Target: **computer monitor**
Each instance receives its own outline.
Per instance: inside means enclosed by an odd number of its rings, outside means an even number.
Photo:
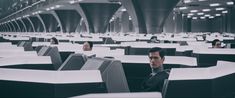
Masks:
[[[87,60],[88,57],[86,55],[78,53],[74,54],[71,54],[65,61],[58,70],[80,70]]]
[[[92,58],[88,59],[86,63],[85,63],[81,69],[82,70],[100,70],[102,75],[102,79],[105,81],[108,92],[129,92],[129,90],[126,78],[122,65],[120,61],[111,59],[103,58],[93,57],[95,58]]]

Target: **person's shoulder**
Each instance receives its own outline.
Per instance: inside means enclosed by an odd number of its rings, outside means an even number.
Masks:
[[[157,74],[161,75],[159,76],[164,76],[168,77],[170,73],[170,69],[165,69]]]

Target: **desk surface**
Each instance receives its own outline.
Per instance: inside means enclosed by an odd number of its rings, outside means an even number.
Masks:
[[[162,96],[160,92],[140,92],[136,93],[114,93],[98,94],[90,94],[74,97],[71,98],[162,98]]]
[[[14,57],[10,57],[0,58],[0,66],[5,66],[14,65],[29,64],[52,64],[51,60],[49,56],[18,56]]]
[[[222,49],[224,48],[220,49],[216,48],[217,49],[211,48],[209,49],[201,49],[193,50],[193,53],[198,54],[222,54],[231,55],[235,55],[235,49]]]
[[[30,70],[18,69],[14,69],[0,68],[0,80],[17,81],[28,82],[45,83],[59,84],[70,83],[87,83],[102,82],[100,71],[96,70],[88,70],[70,71],[56,71],[38,70]]]
[[[165,56],[165,59],[164,64],[178,64],[192,66],[197,66],[197,62],[196,58],[192,57],[178,56]],[[149,59],[148,56],[128,55],[122,55],[124,56],[119,56],[113,57],[118,60],[119,60],[123,63],[139,63],[144,64],[149,63]]]
[[[205,68],[175,68],[171,69],[170,76],[169,75],[169,80],[195,80],[208,79],[212,79],[224,76],[235,73],[235,62],[225,62],[219,61],[217,65],[218,66],[214,66]]]

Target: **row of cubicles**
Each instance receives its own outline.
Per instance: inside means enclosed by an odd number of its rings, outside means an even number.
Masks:
[[[1,55],[1,83],[3,88],[1,92],[1,96],[8,97],[20,97],[18,96],[27,97],[70,97],[75,96],[88,98],[93,97],[117,96],[119,97],[138,96],[160,98],[192,98],[205,97],[209,98],[220,97],[233,98],[235,90],[233,89],[234,83],[234,69],[234,53],[235,53],[233,49],[208,49],[207,45],[204,45],[181,46],[177,44],[162,44],[138,42],[127,42],[124,44],[94,44],[94,51],[88,52],[82,52],[82,45],[73,43],[61,43],[58,45],[51,45],[47,42],[37,42],[35,41],[31,44],[34,51],[27,51],[22,47],[16,47],[16,45],[10,45],[9,47],[13,47],[20,50],[6,49],[6,45],[0,45],[5,48],[0,51],[12,51]],[[163,48],[167,55],[165,59],[164,66],[166,68],[172,68],[169,79],[166,82],[161,95],[157,92],[150,93],[144,92],[146,93],[141,92],[140,84],[145,77],[148,76],[151,70],[148,64],[149,63],[147,53],[148,49],[155,46]],[[90,93],[109,93],[107,94],[88,94]],[[188,55],[184,55],[187,51],[191,51]],[[31,56],[22,56],[30,54],[28,52],[32,52]],[[222,61],[217,63],[218,59]],[[230,62],[223,62],[224,61],[232,61]]]

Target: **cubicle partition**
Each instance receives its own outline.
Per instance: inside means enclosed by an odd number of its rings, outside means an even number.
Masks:
[[[0,68],[0,88],[1,86],[0,92],[1,90],[0,96],[6,98],[59,98],[64,98],[86,94],[91,93],[105,93],[107,92],[105,84],[102,80],[100,72],[101,71],[95,70],[72,71],[55,71],[35,70],[13,69],[6,69]]]
[[[235,69],[234,62],[232,63],[224,63],[222,62],[216,66],[205,68],[187,68],[181,69],[183,68],[173,69],[171,70],[169,78],[167,81],[165,81],[163,92],[163,97],[166,98],[234,98],[235,94],[235,87],[234,89],[235,83],[234,85],[235,79],[234,80],[235,74]]]

